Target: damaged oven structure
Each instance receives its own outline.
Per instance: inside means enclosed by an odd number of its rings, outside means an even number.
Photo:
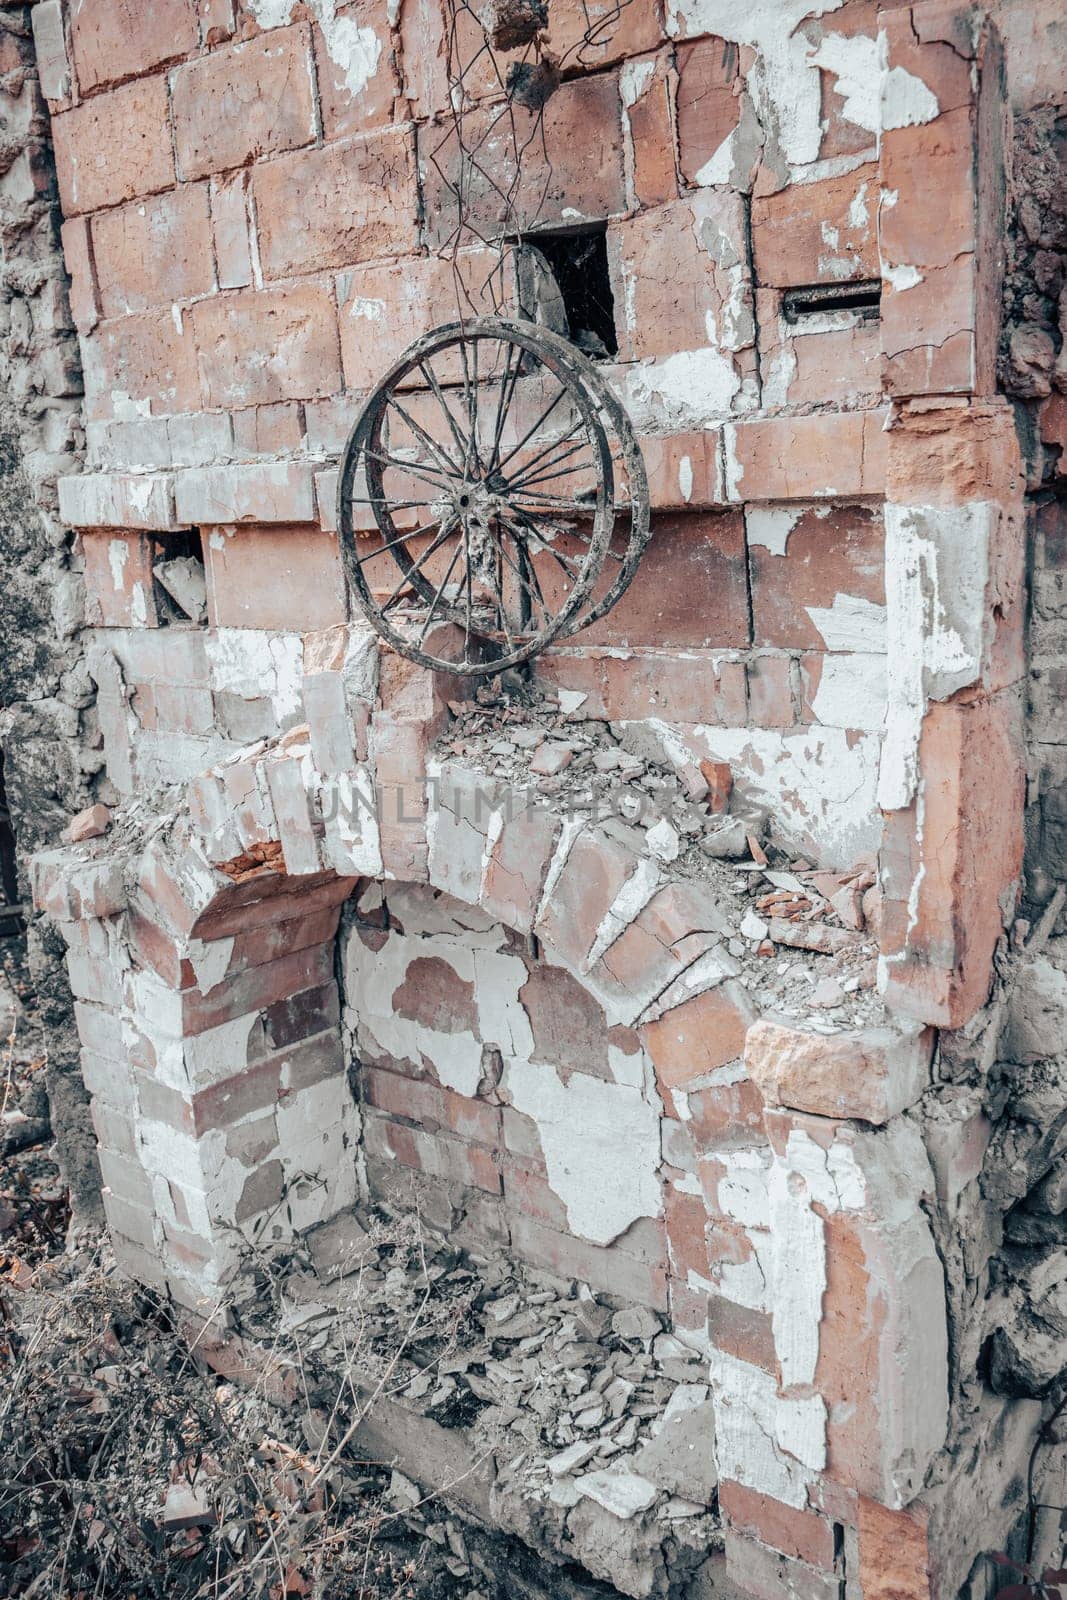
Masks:
[[[997,1151],[986,1090],[1004,1016],[987,1001],[1017,959],[1024,836],[1024,471],[1012,407],[998,389],[1011,57],[983,9],[940,0],[893,6],[550,1],[537,40],[491,48],[492,18],[441,0],[355,4],[159,0],[132,20],[120,4],[46,1],[31,12],[64,212],[63,245],[85,376],[86,464],[59,480],[60,516],[76,533],[110,817],[33,861],[34,901],[65,939],[112,1240],[121,1265],[226,1336],[249,1291],[249,1254],[331,1226],[368,1198],[409,1204],[478,1259],[498,1255],[653,1313],[706,1387],[694,1396],[719,1485],[680,1497],[718,1518],[703,1561],[685,1570],[585,1555],[576,1531],[583,1475],[653,1483],[652,1499],[607,1504],[620,1540],[656,1520],[659,1486],[618,1451],[552,1475],[560,1552],[632,1594],[985,1596],[982,1556],[1018,1530],[1041,1396],[987,1382],[990,1338],[1010,1339],[1010,1305],[993,1310],[1002,1214],[1028,1190],[982,1182]],[[337,521],[338,457],[365,398],[418,334],[476,315],[528,319],[568,338],[616,397],[641,444],[651,535],[626,594],[587,628],[549,640],[525,675],[468,679],[446,670],[468,647],[455,613],[421,633],[436,669],[390,649],[348,596]],[[462,406],[468,375],[454,367],[401,391],[415,447],[434,407]],[[353,545],[379,599],[399,580],[367,503],[350,506]],[[518,379],[508,439],[552,464],[560,436]],[[545,591],[567,574],[549,539],[531,558]]]

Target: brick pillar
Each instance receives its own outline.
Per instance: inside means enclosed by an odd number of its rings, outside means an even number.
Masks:
[[[890,673],[887,727],[880,780],[880,800],[886,820],[880,862],[885,911],[881,968],[885,998],[895,1009],[926,1023],[959,1027],[982,1005],[990,988],[994,947],[1013,910],[1022,857],[1023,477],[1010,407],[993,395],[1003,231],[1003,96],[998,39],[973,11],[948,0],[879,13],[887,37],[888,73],[884,81],[879,234],[883,282],[883,382],[890,399],[886,496],[886,573]]]

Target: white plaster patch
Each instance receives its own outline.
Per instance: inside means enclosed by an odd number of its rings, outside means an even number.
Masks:
[[[759,546],[767,549],[776,556],[786,556],[789,536],[805,512],[803,508],[751,506],[744,511],[748,546]]]
[[[732,361],[717,348],[710,347],[695,351],[681,351],[660,360],[640,363],[621,370],[626,402],[635,426],[653,428],[664,426],[680,429],[704,427],[710,418],[729,414],[743,385]]]
[[[807,613],[820,635],[827,650],[882,654],[887,648],[887,618],[886,607],[859,596],[838,593],[830,607],[806,607]]]
[[[909,264],[894,266],[883,259],[881,265],[881,274],[884,280],[889,283],[894,292],[903,292],[916,286],[924,281],[923,276],[914,265]]]
[[[678,474],[679,491],[684,502],[688,504],[692,496],[693,482],[693,471],[691,459],[688,455],[683,455],[680,460]]]
[[[821,143],[821,88],[818,68],[812,63],[810,43],[798,27],[804,20],[838,9],[844,0],[751,0],[743,7],[734,0],[668,0],[667,29],[672,36],[710,34],[752,47],[755,52],[746,82],[762,127],[773,132],[786,160],[793,165],[816,161]]]
[[[128,542],[120,537],[109,541],[108,550],[108,560],[112,578],[113,587],[116,592],[121,592],[124,586],[124,573],[129,557],[129,551]]]
[[[619,86],[623,104],[627,109],[631,108],[646,91],[655,71],[655,60],[625,61],[620,73]]]
[[[898,66],[887,71],[882,81],[881,102],[881,126],[884,131],[928,123],[939,115],[940,109],[936,96],[921,79]]]
[[[574,1071],[564,1086],[553,1067],[516,1060],[506,1069],[506,1088],[514,1107],[537,1122],[550,1186],[566,1207],[569,1227],[579,1236],[599,1245],[608,1245],[641,1217],[658,1217],[663,1202],[657,1173],[660,1159],[660,1112],[638,1090]]]
[[[889,681],[889,706],[878,801],[886,811],[906,807],[914,796],[918,770],[918,744],[927,700],[944,700],[979,678],[992,614],[987,602],[991,543],[996,525],[997,509],[988,502],[971,502],[957,506],[906,506],[888,502],[885,508]]]
[[[309,7],[319,24],[328,55],[341,72],[350,94],[358,96],[376,74],[382,51],[382,44],[373,28],[360,25],[350,17],[339,17],[337,0],[308,0]],[[249,8],[260,27],[269,30],[286,25],[291,19],[295,0],[249,0]]]
[[[785,1399],[778,1394],[775,1377],[714,1347],[710,1353],[710,1373],[716,1406],[716,1453],[719,1475],[794,1507],[806,1507],[808,1484],[825,1463],[826,1407],[821,1395]]]
[[[828,72],[834,78],[834,90],[844,101],[841,113],[843,119],[874,134],[878,132],[880,125],[880,103],[883,67],[878,40],[861,34],[849,36],[829,31],[823,37],[811,58],[812,63]]]
[[[846,655],[829,654],[822,657],[818,687],[811,703],[812,712],[820,725],[874,732],[881,729],[885,720],[887,699],[887,661],[885,656],[854,653]]]
[[[210,993],[225,977],[233,951],[235,940],[231,937],[205,942],[196,937],[188,939],[187,955],[194,972],[198,988],[203,995]]]

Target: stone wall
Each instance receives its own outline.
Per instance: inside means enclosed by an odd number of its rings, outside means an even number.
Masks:
[[[1028,1459],[1059,1398],[1062,1039],[1059,638],[1057,127],[1046,60],[1061,25],[1054,9],[1008,7],[998,20],[943,0],[887,7],[851,0],[823,14],[704,1],[549,7],[546,68],[486,48],[482,23],[464,6],[166,0],[133,13],[116,0],[46,1],[33,10],[40,78],[52,115],[65,255],[85,377],[86,467],[58,490],[84,572],[90,672],[116,816],[36,863],[36,901],[66,941],[115,1249],[128,1270],[198,1313],[225,1322],[248,1295],[247,1255],[342,1214],[360,1192],[415,1201],[429,1222],[479,1254],[498,1249],[669,1316],[675,1337],[706,1364],[714,1398],[726,1582],[744,1594],[881,1598],[994,1592],[987,1549],[1028,1554]],[[516,235],[556,242],[593,227],[605,235],[601,332],[569,324],[631,415],[648,468],[653,536],[629,593],[597,626],[543,652],[522,692],[480,699],[376,646],[347,598],[334,515],[337,455],[365,394],[414,336],[457,315],[504,310],[560,324],[561,294]],[[566,764],[647,784],[666,830],[576,811]],[[813,948],[774,908],[775,894],[836,900]],[[701,854],[700,841],[733,826],[738,848]],[[1033,527],[1028,658],[1027,515]],[[554,748],[563,777],[529,757]]]

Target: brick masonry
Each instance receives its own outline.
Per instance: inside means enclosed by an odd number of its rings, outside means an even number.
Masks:
[[[577,5],[552,0],[548,40],[567,68],[543,115],[505,101],[469,17],[459,30],[467,139],[485,138],[461,218],[443,10],[429,0],[389,7],[343,8],[247,0],[230,15],[168,0],[131,22],[117,0],[33,8],[42,86],[51,112],[65,250],[85,378],[88,470],[60,479],[59,511],[77,536],[110,798],[123,804],[170,785],[170,809],[149,843],[124,829],[37,859],[34,893],[66,940],[113,1236],[126,1265],[201,1314],[242,1294],[245,1249],[316,1225],[371,1191],[412,1194],[440,1227],[670,1315],[676,1336],[705,1360],[714,1396],[726,1574],[741,1594],[955,1596],[988,1539],[1007,1540],[1021,1507],[1008,1445],[987,1532],[960,1512],[962,1441],[1008,1437],[1010,1400],[973,1396],[990,1244],[957,1249],[955,1236],[1000,1237],[978,1193],[989,1122],[973,1060],[1025,891],[1035,917],[1055,886],[1064,833],[1058,618],[1064,543],[1055,467],[1063,395],[1050,392],[1021,446],[996,376],[1005,197],[1004,92],[1033,97],[1054,19],[1035,6],[1033,38],[1005,15],[1002,33],[948,0],[879,9],[860,0],[799,20],[681,0],[634,0],[584,45]],[[783,1019],[709,959],[731,909],[700,900],[640,848],[542,806],[513,813],[499,792],[472,824],[462,802],[479,784],[436,752],[457,686],[399,663],[350,617],[332,512],[338,453],[363,396],[414,336],[467,310],[515,312],[523,278],[504,236],[602,225],[617,347],[599,363],[638,431],[649,475],[653,536],[633,587],[606,619],[539,658],[539,682],[679,772],[730,769],[734,810],[770,812],[775,836],[822,868],[878,855],[884,1028],[827,1036],[816,1015]],[[1030,770],[1024,738],[1026,489],[1035,490]],[[160,572],[190,556],[203,590],[196,616],[174,604]]]

